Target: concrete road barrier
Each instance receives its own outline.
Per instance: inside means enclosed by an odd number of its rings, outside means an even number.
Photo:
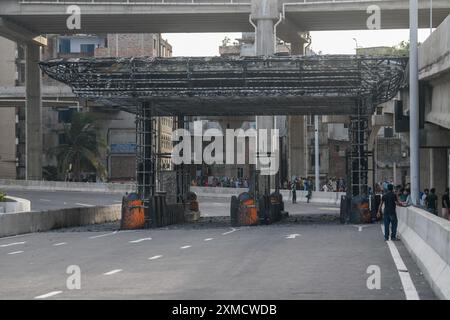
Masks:
[[[0,214],[11,213],[23,212],[27,212],[31,210],[31,202],[28,200],[20,198],[8,196],[6,197],[7,201],[5,202],[0,202]]]
[[[450,221],[441,218],[433,215],[424,210],[412,206],[407,208],[398,208],[399,228],[399,233],[404,244],[415,261],[424,274],[431,287],[437,296],[442,299],[450,299]]]
[[[237,196],[242,193],[249,190],[246,188],[235,188],[213,187],[191,187],[191,191],[196,193],[200,197],[217,197],[230,198],[230,200],[232,196]],[[337,192],[313,192],[312,194],[311,203],[316,203],[338,205],[340,204],[341,195],[345,195],[345,193]],[[297,190],[297,202],[307,202],[307,191]],[[289,201],[293,198],[289,190],[280,190],[284,201]]]
[[[17,190],[28,190],[61,191],[97,192],[110,193],[121,193],[132,192],[136,189],[134,184],[108,183],[95,183],[73,182],[49,181],[18,180],[0,179],[0,190],[8,190],[12,189]]]
[[[116,205],[92,207],[86,207],[63,209],[38,212],[23,212],[7,214],[0,214],[0,237],[12,236],[21,234],[36,232],[41,232],[55,229],[104,223],[118,221],[121,217],[121,204]]]

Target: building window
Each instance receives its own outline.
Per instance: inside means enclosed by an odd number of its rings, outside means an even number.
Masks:
[[[61,144],[65,144],[66,142],[66,138],[65,134],[61,133],[63,134],[58,134],[58,142],[61,146]]]
[[[64,110],[59,110],[58,113],[58,122],[61,123],[68,123],[71,121],[72,115],[75,111],[75,109],[68,109]]]
[[[340,152],[340,147],[341,146],[337,145],[336,144],[335,149],[336,152]]]
[[[237,176],[240,180],[241,179],[244,177],[244,169],[242,168],[237,168]]]
[[[95,49],[95,45],[93,44],[81,44],[80,47],[80,52],[83,53],[94,53]]]
[[[71,52],[71,43],[70,39],[60,38],[59,41],[59,53],[66,54],[67,54]]]

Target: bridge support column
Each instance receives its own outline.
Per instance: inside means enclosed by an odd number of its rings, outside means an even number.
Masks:
[[[40,46],[29,42],[26,46],[26,180],[42,180],[42,155],[43,151],[42,124],[42,104],[41,81],[41,72],[38,64],[41,56],[41,50]]]
[[[256,25],[255,44],[257,56],[269,56],[275,53],[276,34],[275,33],[275,23],[280,17],[280,13],[278,5],[278,0],[268,0],[264,1],[258,0],[252,0],[251,11],[251,19]],[[274,116],[257,116],[256,118],[257,130],[262,129],[267,129],[268,139],[267,151],[271,152],[271,129],[275,128],[274,125]],[[275,176],[260,176],[257,183],[258,187],[257,193],[262,194],[262,193],[269,194],[273,183],[275,180]],[[258,139],[260,138],[258,130]]]
[[[256,55],[263,55],[267,56],[275,54],[275,42],[276,38],[275,31],[275,21],[279,19],[280,15],[278,7],[278,0],[268,0],[264,1],[258,0],[252,0],[251,11],[251,18],[256,24],[255,44],[256,48]]]

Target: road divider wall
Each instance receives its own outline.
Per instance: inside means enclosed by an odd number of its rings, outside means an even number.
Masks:
[[[5,202],[0,202],[0,214],[11,213],[23,212],[27,212],[31,210],[31,202],[28,200],[20,198],[15,197],[7,196]]]
[[[134,192],[135,188],[135,184],[107,183],[69,182],[53,181],[21,180],[0,179],[0,190],[7,190],[11,189],[18,190],[34,190],[57,191],[72,191],[87,192],[119,193],[123,194],[127,192]]]
[[[213,187],[193,187],[193,185],[190,189],[191,191],[196,193],[198,197],[213,197],[230,198],[230,200],[233,195],[236,196],[249,190],[246,188],[235,188]],[[345,195],[345,193],[339,192],[312,192],[311,203],[318,203],[338,205],[340,204],[341,195]],[[307,202],[307,191],[297,190],[297,202]],[[288,190],[280,190],[284,201],[292,201],[292,193]]]
[[[12,236],[22,234],[36,232],[42,232],[61,228],[74,227],[118,221],[121,217],[121,204],[116,205],[92,207],[84,207],[35,212],[24,212],[0,214],[0,237]]]
[[[397,209],[399,224],[399,231],[402,241],[413,258],[414,259],[437,296],[442,299],[450,300],[450,221],[444,219],[436,216],[422,209],[412,207],[402,208]]]

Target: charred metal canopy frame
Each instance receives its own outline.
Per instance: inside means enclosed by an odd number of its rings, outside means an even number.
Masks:
[[[146,212],[150,212],[155,198],[155,152],[154,148],[155,134],[153,119],[158,116],[175,116],[177,127],[184,127],[185,116],[293,115],[322,114],[326,115],[343,114],[350,116],[349,136],[350,148],[347,153],[348,173],[348,196],[352,198],[365,197],[368,193],[369,151],[367,146],[369,131],[369,116],[378,104],[391,100],[405,83],[405,71],[408,61],[406,57],[386,56],[315,55],[317,56],[213,58],[209,57],[154,58],[150,57],[132,58],[83,58],[63,60],[59,59],[40,63],[42,70],[51,77],[72,87],[74,93],[81,98],[94,101],[105,106],[135,113],[137,128],[137,177],[138,191],[144,202]],[[178,201],[184,200],[189,181],[182,166],[177,166]]]
[[[404,75],[407,59],[399,57],[374,57],[343,55],[324,56],[258,57],[223,58],[215,57],[183,58],[83,58],[63,60],[53,60],[41,63],[42,70],[51,77],[71,86],[76,95],[108,106],[120,108],[136,113],[137,107],[143,102],[151,102],[153,116],[183,115],[188,116],[251,115],[338,114],[357,114],[354,102],[368,99],[372,102],[364,105],[369,108],[393,98],[404,81]]]

